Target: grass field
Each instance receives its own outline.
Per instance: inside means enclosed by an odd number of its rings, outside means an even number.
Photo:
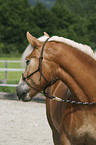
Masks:
[[[0,54],[0,60],[20,60],[21,59],[21,55],[16,56],[10,55],[5,55],[1,56]]]
[[[7,84],[18,84],[19,81],[22,74],[22,72],[7,72]],[[0,92],[6,92],[15,93],[16,89],[15,87],[1,87],[0,85]],[[8,62],[7,64],[7,68],[22,68],[21,63],[14,63]],[[0,60],[21,60],[21,57],[20,56],[18,57],[7,56],[3,57],[5,56],[1,57],[0,56]],[[0,82],[1,84],[3,80],[4,82],[5,76],[5,72],[0,72]],[[0,61],[0,68],[5,68],[5,62],[1,63]]]

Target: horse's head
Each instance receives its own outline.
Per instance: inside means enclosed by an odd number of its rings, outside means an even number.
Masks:
[[[28,32],[27,33],[27,38],[29,42],[34,48],[32,52],[26,57],[26,69],[21,78],[17,88],[17,94],[19,98],[20,99],[24,101],[30,101],[34,95],[35,95],[39,92],[43,90],[49,85],[55,82],[53,81],[55,80],[52,75],[54,71],[55,66],[49,58],[48,52],[47,49],[49,46],[47,42],[47,40],[45,43],[40,41],[34,37]]]

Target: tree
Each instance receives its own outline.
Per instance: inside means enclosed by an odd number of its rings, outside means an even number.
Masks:
[[[39,3],[35,4],[37,5],[33,7],[29,5],[28,0],[8,0],[4,1],[0,0],[0,53],[12,53],[17,52],[22,53],[28,44],[26,37],[26,32],[28,31],[34,36],[38,38],[42,35],[45,30],[50,36],[55,35],[66,37],[70,39],[74,40],[78,42],[85,43],[91,46],[93,49],[96,48],[96,42],[95,44],[96,36],[96,17],[95,13],[96,9],[96,2],[95,0],[89,1],[91,0],[84,0],[86,1],[80,0],[73,0],[75,1],[67,0],[56,0],[55,4],[51,9],[47,9],[43,4]]]
[[[71,1],[73,0],[66,0],[68,1],[64,0],[56,0],[55,5],[60,5],[64,6],[72,13],[79,16],[86,17],[90,17],[88,16],[94,14],[94,13],[96,10],[96,0],[90,0],[92,1],[88,0],[77,0]]]
[[[0,0],[0,27],[1,25],[0,30],[0,37],[1,37],[0,41],[4,43],[5,47],[4,52],[8,53],[14,51],[14,48],[17,47],[19,52],[22,52],[22,49],[24,45],[26,42],[25,38],[25,34],[28,29],[29,25],[28,23],[28,19],[27,15],[31,12],[29,11],[30,5],[25,5],[27,4],[23,1],[25,0],[14,1],[16,0],[10,1],[12,0],[6,0],[6,2],[2,2],[2,0]],[[8,47],[9,44],[10,46],[9,50],[7,49]]]
[[[53,13],[49,10],[42,4],[41,3],[37,3],[37,4],[33,9],[33,15],[35,15],[34,23],[41,29],[41,31],[40,33],[39,33],[38,37],[41,36],[41,32],[44,33],[43,32],[45,31],[49,33],[51,36],[52,32],[53,30],[54,32],[54,27],[55,23],[53,22],[55,22],[55,18]]]
[[[91,16],[90,15],[89,20],[88,30],[88,34],[90,41],[90,43],[93,49],[96,49],[96,14],[95,14]]]
[[[72,30],[72,26],[75,22],[77,20],[74,19],[74,15],[69,12],[67,8],[66,10],[66,7],[61,5],[57,6],[59,5],[55,5],[55,6],[51,8],[51,10],[55,18],[55,24],[54,22],[55,30],[54,32],[56,36],[57,35],[67,37],[69,36],[69,28],[71,32]],[[69,38],[71,38],[70,36]],[[72,37],[72,34],[71,35]]]

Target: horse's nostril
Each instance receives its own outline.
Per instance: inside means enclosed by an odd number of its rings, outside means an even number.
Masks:
[[[23,101],[23,97],[24,99],[27,95],[29,91],[30,93],[30,89],[24,81],[23,81],[20,83],[19,84],[16,89],[16,93],[18,97],[19,101],[20,100],[22,99]]]
[[[33,99],[29,97],[29,93],[28,92],[30,91],[26,90],[23,90],[23,91],[19,88],[18,87],[16,88],[17,92],[18,99],[24,101],[24,102],[28,102],[32,100]]]
[[[19,99],[19,101],[22,97],[23,96],[27,93],[27,90],[20,89],[22,88],[18,86],[16,89],[17,95]]]

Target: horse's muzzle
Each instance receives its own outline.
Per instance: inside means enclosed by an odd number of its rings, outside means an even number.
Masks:
[[[21,100],[25,102],[31,101],[31,98],[29,96],[30,92],[29,94],[30,89],[29,88],[25,82],[22,83],[21,83],[17,86],[16,90],[17,94],[19,100]]]

